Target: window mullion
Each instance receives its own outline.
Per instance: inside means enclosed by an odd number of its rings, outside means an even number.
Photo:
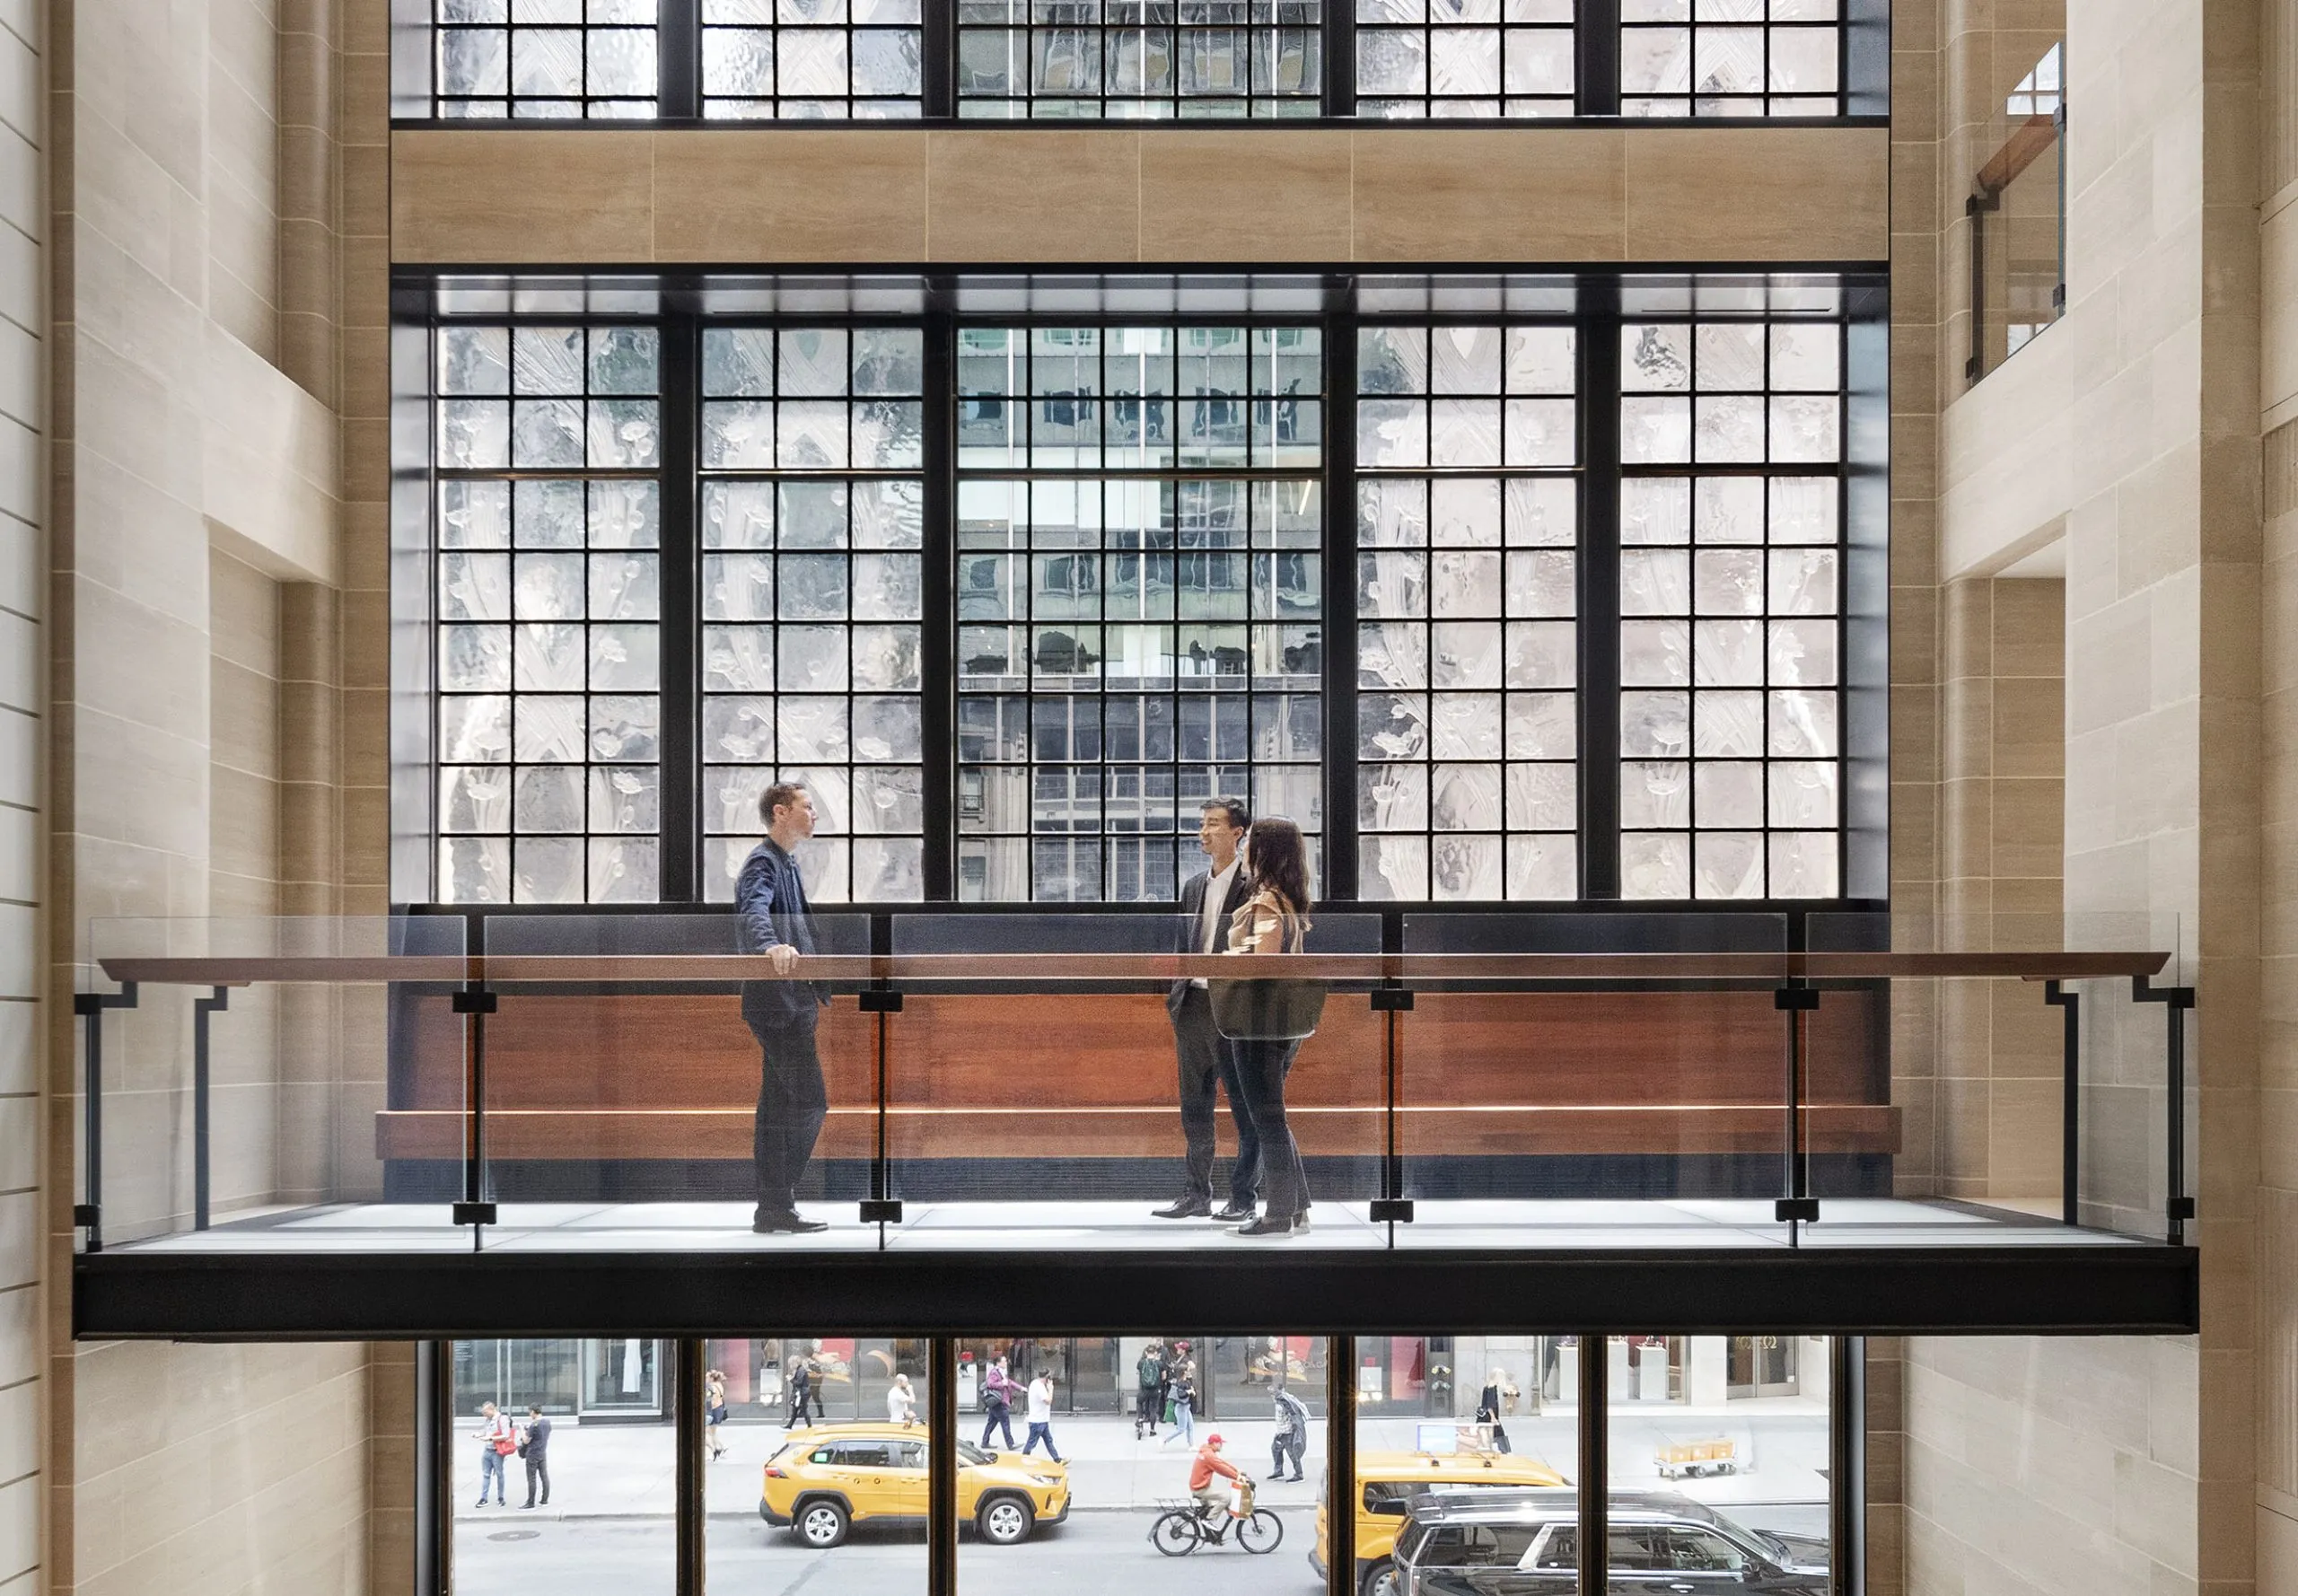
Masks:
[[[1329,296],[1320,335],[1326,364],[1325,384],[1322,665],[1321,700],[1323,771],[1324,898],[1344,901],[1359,898],[1357,721],[1358,627],[1356,440],[1358,381],[1355,278],[1343,278]]]
[[[1617,117],[1620,110],[1619,44],[1619,0],[1578,0],[1576,8],[1575,113],[1583,117]]]
[[[661,544],[661,645],[660,896],[666,901],[694,901],[699,897],[698,709],[701,658],[696,618],[697,583],[697,327],[691,318],[666,320],[661,327],[662,462]]]
[[[1322,17],[1323,115],[1329,118],[1353,117],[1356,112],[1355,22],[1354,0],[1327,0]]]
[[[664,120],[698,118],[700,111],[699,85],[699,12],[702,0],[665,0],[658,14],[656,48],[658,116]]]
[[[956,495],[954,477],[957,418],[954,319],[944,310],[929,312],[924,329],[922,627],[920,639],[924,696],[922,706],[924,840],[922,895],[927,902],[951,902],[957,899],[955,817],[957,783],[955,695],[958,669],[955,611]]]
[[[1578,340],[1583,489],[1579,568],[1578,736],[1582,898],[1592,899],[1618,899],[1620,894],[1619,832],[1619,317],[1616,283],[1583,283]]]

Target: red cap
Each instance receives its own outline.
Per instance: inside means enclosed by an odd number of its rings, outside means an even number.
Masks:
[[[1206,1443],[1215,1447],[1224,1443],[1222,1435],[1215,1433],[1208,1435]]]

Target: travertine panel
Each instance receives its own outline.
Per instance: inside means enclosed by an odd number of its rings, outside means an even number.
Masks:
[[[417,262],[636,264],[654,259],[653,136],[653,132],[518,131],[489,133],[416,132],[390,135],[390,210],[391,247],[396,259]],[[771,168],[763,163],[752,180],[771,181]]]
[[[1888,233],[1890,138],[1886,132],[1828,129],[1750,129],[1726,141],[1709,129],[1641,129],[1626,142],[1624,259],[1700,261],[1860,261],[1879,258],[1879,245]]]
[[[1139,134],[1062,129],[1009,132],[951,131],[925,133],[929,175],[926,243],[929,259],[944,261],[1082,262],[1136,259],[1140,252]]]
[[[1347,144],[1318,134],[1256,128],[1233,132],[1172,130],[1144,131],[1139,145],[1143,259],[1209,262],[1336,261],[1347,259],[1350,248],[1351,153]]]
[[[926,146],[912,133],[857,129],[821,132],[781,129],[770,150],[771,167],[762,175],[756,164],[766,151],[737,131],[656,133],[653,259],[729,263],[923,259],[926,252]]]
[[[1435,132],[1398,128],[1355,133],[1354,259],[1425,261],[1493,260],[1546,262],[1618,260],[1626,257],[1627,134],[1610,130],[1550,131],[1534,139],[1517,132],[1456,129]]]

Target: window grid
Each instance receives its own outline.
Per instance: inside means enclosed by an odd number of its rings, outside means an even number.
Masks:
[[[1569,325],[1369,326],[1358,333],[1357,484],[1357,717],[1358,897],[1368,899],[1475,900],[1572,899],[1578,891],[1577,694],[1579,503],[1576,333]]]
[[[1839,321],[1633,321],[1621,329],[1620,805],[1622,897],[1652,899],[1837,897],[1841,881],[1842,726],[1843,329]]]
[[[436,469],[437,762],[438,897],[443,902],[643,902],[660,897],[660,493],[659,334],[649,327],[461,325],[435,331],[432,371]]]
[[[1567,117],[1575,113],[1574,0],[1356,0],[1356,110],[1359,117],[1396,118]]]
[[[811,896],[820,902],[915,901],[923,898],[925,808],[922,714],[924,334],[917,326],[706,328],[702,339],[699,523],[701,743],[705,899],[730,901],[741,862],[759,836],[759,797],[775,779],[804,781],[818,811],[816,837],[800,850]]]
[[[1233,794],[1320,834],[1322,349],[1316,327],[1171,325],[960,328],[957,355],[959,418],[956,579],[958,652],[957,897],[961,900],[1169,900],[1175,897],[1201,802]]]
[[[1620,48],[1621,115],[1630,118],[1793,116],[1835,117],[1842,114],[1840,0],[1622,0]]]
[[[919,0],[702,0],[700,38],[702,115],[710,118],[886,120],[917,118],[923,108],[923,33]]]
[[[960,117],[997,118],[1163,119],[1314,117],[1321,111],[1322,0],[958,0],[958,105]]]
[[[657,114],[657,0],[433,0],[434,115],[443,118],[653,118]]]

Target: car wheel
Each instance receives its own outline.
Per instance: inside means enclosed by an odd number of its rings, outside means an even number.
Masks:
[[[986,1500],[977,1512],[977,1530],[982,1539],[995,1545],[1006,1546],[1017,1544],[1029,1537],[1033,1527],[1034,1514],[1028,1502],[1013,1495],[997,1495]]]
[[[1401,1596],[1401,1585],[1391,1560],[1384,1557],[1371,1564],[1362,1574],[1359,1583],[1360,1596]]]
[[[846,1539],[851,1517],[844,1505],[831,1498],[816,1498],[802,1506],[796,1514],[794,1527],[798,1538],[810,1547],[818,1549],[827,1549],[837,1547]]]

